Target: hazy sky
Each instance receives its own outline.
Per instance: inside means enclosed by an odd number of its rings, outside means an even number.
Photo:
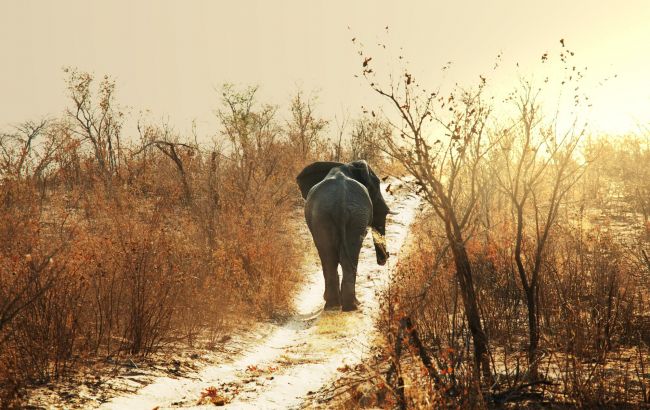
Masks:
[[[111,74],[118,82],[118,102],[135,110],[150,109],[154,118],[166,118],[179,129],[186,129],[195,117],[202,133],[214,132],[218,125],[212,111],[219,105],[217,89],[222,83],[259,84],[262,100],[285,105],[298,87],[307,91],[319,90],[321,114],[330,118],[348,108],[354,115],[362,104],[369,105],[376,101],[365,82],[353,77],[360,72],[360,60],[350,39],[355,36],[371,47],[384,40],[394,51],[402,47],[417,73],[426,73],[422,79],[432,87],[444,81],[439,70],[445,61],[454,60],[454,80],[475,81],[479,73],[490,69],[498,52],[504,52],[504,67],[519,62],[523,72],[536,65],[543,51],[557,49],[562,37],[595,79],[618,74],[616,79],[591,91],[594,104],[592,123],[604,131],[619,131],[634,128],[635,121],[650,122],[650,1],[500,1],[135,1],[50,1],[0,0],[0,128],[23,120],[59,115],[67,103],[62,67],[71,66],[100,75]],[[514,85],[517,76],[505,69],[494,81]]]

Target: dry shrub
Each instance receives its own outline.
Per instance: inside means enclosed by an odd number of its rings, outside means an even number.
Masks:
[[[293,180],[305,160],[284,136],[272,109],[250,110],[249,133],[235,127],[220,148],[209,149],[184,142],[167,126],[140,126],[142,140],[138,145],[121,142],[121,124],[113,122],[109,138],[75,121],[78,110],[71,110],[67,118],[50,123],[47,127],[25,126],[29,139],[20,134],[0,134],[4,155],[0,176],[0,398],[4,407],[18,398],[26,386],[68,376],[106,358],[150,354],[175,341],[214,343],[224,333],[243,323],[288,312],[292,295],[300,281],[301,248],[296,233],[298,191]],[[113,105],[111,81],[103,81],[98,106],[90,93],[92,78],[75,72],[73,92],[85,96],[81,108],[93,121],[101,118],[92,114],[108,112],[116,122],[121,117]],[[40,138],[57,144],[37,145]],[[40,162],[45,151],[48,159]]]
[[[376,370],[390,384],[388,389],[399,408],[448,406],[475,407],[495,405],[532,406],[548,400],[562,406],[633,406],[648,402],[643,368],[646,359],[647,295],[643,271],[647,265],[648,187],[648,139],[634,135],[617,143],[594,144],[580,113],[589,97],[572,92],[581,89],[583,75],[573,63],[574,54],[561,39],[559,53],[543,53],[540,61],[550,69],[543,85],[520,77],[519,84],[500,102],[483,100],[489,76],[480,76],[481,84],[453,89],[448,95],[438,87],[430,89],[417,81],[408,65],[401,66],[401,76],[383,75],[380,60],[358,42],[362,76],[393,110],[389,113],[397,135],[383,135],[383,150],[402,163],[413,177],[419,193],[432,208],[419,219],[411,257],[401,261],[392,290],[386,295],[380,328],[387,338],[384,353],[390,365]],[[428,375],[421,382],[411,375],[420,373]],[[553,84],[570,92],[555,93]],[[583,230],[583,223],[598,225]]]
[[[474,379],[474,368],[470,344],[471,335],[465,323],[460,296],[455,280],[454,263],[446,253],[445,239],[436,225],[435,219],[420,215],[412,227],[413,238],[407,256],[400,260],[394,280],[382,300],[382,313],[377,326],[386,339],[378,363],[369,364],[376,376],[370,379],[378,398],[372,404],[387,408],[432,408],[459,407],[474,408],[483,406],[482,394]],[[376,377],[377,373],[384,377]]]
[[[79,269],[83,271],[92,297],[93,315],[87,318],[92,325],[85,339],[95,350],[111,354],[121,351],[132,353],[149,353],[155,349],[167,333],[177,299],[182,288],[186,285],[188,272],[183,261],[193,256],[184,249],[182,243],[175,243],[177,237],[171,229],[162,225],[156,209],[153,215],[143,220],[121,220],[113,225],[105,226],[103,230],[104,238],[89,236],[81,240],[79,258],[86,261]]]
[[[603,354],[615,347],[636,339],[631,321],[634,317],[636,282],[633,275],[636,269],[631,260],[622,247],[615,242],[611,236],[596,229],[585,234],[579,231],[565,231],[557,237],[549,251],[554,259],[548,266],[549,272],[546,293],[546,318],[548,329],[558,329],[551,334],[553,344],[565,344],[568,351],[579,356],[599,354]]]
[[[63,255],[69,250],[65,238],[61,238],[56,232],[64,230],[54,217],[51,222],[52,228],[49,235],[43,233],[43,216],[44,210],[35,185],[18,178],[14,180],[8,179],[4,181],[0,198],[2,210],[0,222],[1,239],[0,246],[0,383],[3,387],[0,391],[0,399],[4,402],[15,397],[25,380],[39,382],[63,374],[74,363],[73,348],[80,324],[75,316],[80,286],[77,275],[67,275],[67,261]]]
[[[476,276],[476,285],[484,325],[491,342],[491,359],[496,383],[488,389],[477,384],[471,357],[471,340],[464,317],[453,270],[439,225],[425,213],[417,219],[412,229],[413,237],[407,258],[401,260],[393,283],[384,298],[382,315],[378,325],[385,338],[381,353],[366,364],[375,376],[360,378],[361,383],[370,383],[374,393],[390,397],[373,403],[386,408],[396,404],[411,408],[456,407],[468,408],[499,406],[508,402],[523,405],[542,400],[583,407],[617,406],[647,403],[646,366],[648,351],[642,324],[647,316],[647,292],[642,284],[642,265],[628,249],[599,228],[555,228],[551,242],[544,255],[540,304],[542,339],[538,379],[529,379],[527,358],[527,313],[524,298],[518,285],[512,253],[512,234],[506,226],[471,240],[467,245]],[[421,342],[411,340],[403,324],[408,319]],[[433,371],[426,366],[424,356],[432,363]],[[419,350],[418,343],[424,348],[424,354]]]

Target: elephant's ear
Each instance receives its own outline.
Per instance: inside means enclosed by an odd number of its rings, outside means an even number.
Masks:
[[[364,185],[366,188],[370,188],[371,184],[371,171],[369,166],[365,160],[358,160],[349,163],[349,167],[353,175],[353,178]]]
[[[297,181],[303,198],[306,199],[307,196],[311,188],[325,178],[332,168],[343,165],[342,163],[336,162],[315,162],[304,168],[297,177]]]

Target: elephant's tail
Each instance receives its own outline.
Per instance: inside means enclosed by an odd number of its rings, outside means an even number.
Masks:
[[[349,238],[347,234],[347,225],[348,219],[346,214],[342,219],[343,223],[341,223],[339,232],[341,236],[340,238],[339,245],[340,249],[339,250],[339,258],[345,258],[345,260],[350,261],[352,260],[350,253],[350,249]]]

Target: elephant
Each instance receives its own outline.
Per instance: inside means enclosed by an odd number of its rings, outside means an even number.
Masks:
[[[357,310],[359,302],[356,298],[355,287],[358,262],[361,247],[369,226],[376,232],[373,236],[377,263],[384,266],[389,256],[384,239],[386,216],[391,212],[382,195],[380,188],[380,181],[366,161],[358,160],[346,164],[338,162],[315,162],[303,169],[297,177],[297,182],[305,203],[305,219],[317,249],[322,266],[325,283],[325,310],[340,308],[344,311]],[[342,269],[342,280],[339,284],[338,264]]]

